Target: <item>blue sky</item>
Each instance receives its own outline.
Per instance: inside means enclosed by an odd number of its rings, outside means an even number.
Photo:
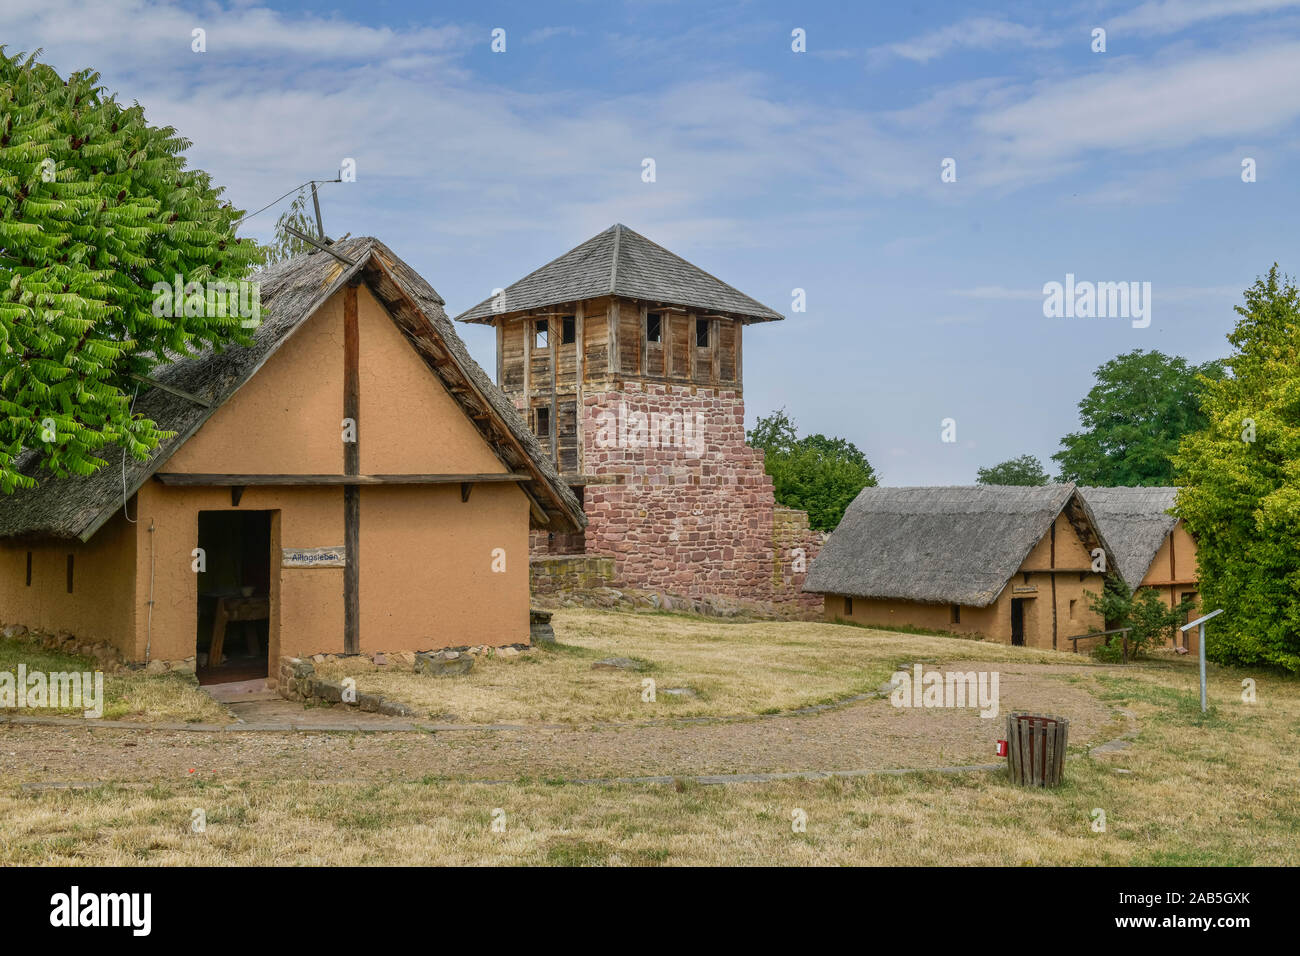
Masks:
[[[152,123],[176,125],[194,144],[188,155],[250,212],[306,179],[334,177],[344,157],[356,159],[357,182],[326,187],[323,202],[329,234],[377,235],[427,277],[456,314],[616,221],[630,226],[788,316],[786,321],[752,328],[744,344],[747,421],[784,405],[801,429],[854,440],[889,485],[971,483],[977,467],[1029,452],[1046,461],[1077,422],[1076,408],[1100,362],[1133,348],[1160,349],[1198,362],[1223,355],[1242,290],[1275,261],[1297,273],[1296,218],[1300,149],[1300,0],[1176,0],[1039,3],[916,2],[895,4],[622,2],[526,3],[292,3],[4,0],[0,36],[10,52],[38,48],[62,72],[91,65],[124,100],[139,99]],[[1143,329],[1122,318],[1044,318],[1042,286],[1070,273],[1082,280],[1152,283],[1152,324]],[[475,356],[490,370],[495,362],[491,330],[460,326]],[[251,235],[268,238],[278,208],[249,220]],[[957,420],[957,442],[941,442],[941,419]],[[792,289],[806,289],[807,312],[791,312]],[[490,51],[492,29],[506,30],[506,52]],[[1256,160],[1257,182],[1242,182],[1243,158]],[[807,53],[791,51],[793,29],[806,31]],[[643,158],[655,158],[656,182],[641,181]],[[193,29],[206,30],[206,53],[191,51]],[[956,160],[956,182],[941,182],[941,162]],[[1092,52],[1094,28],[1106,29],[1106,52]]]

